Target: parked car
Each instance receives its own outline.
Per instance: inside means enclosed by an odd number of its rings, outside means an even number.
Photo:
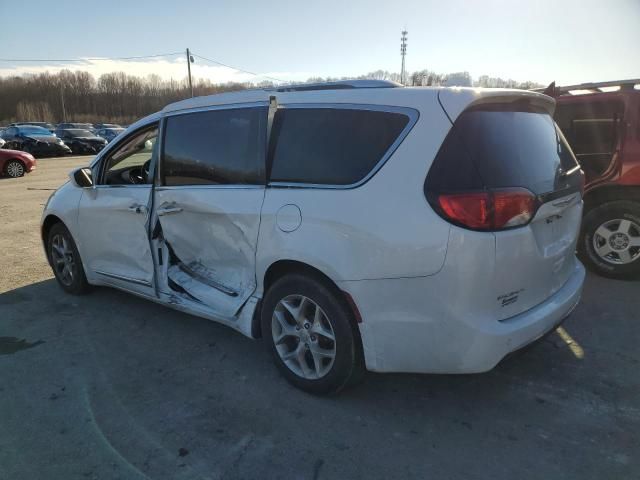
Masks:
[[[37,163],[34,157],[30,153],[14,150],[2,149],[0,152],[0,172],[7,176],[15,178],[20,177],[27,173],[31,172],[36,169],[36,165]]]
[[[107,123],[95,123],[97,124],[93,124],[94,129],[96,130],[118,128],[122,128],[121,126],[117,124]]]
[[[602,275],[617,278],[634,277],[640,275],[640,89],[640,79],[634,80],[583,84],[563,87],[552,86],[547,92],[556,98],[557,105],[555,115],[556,121],[563,131],[586,175],[584,218],[578,247],[581,257],[592,270]]]
[[[10,124],[10,126],[26,126],[30,125],[37,126],[44,128],[52,132],[56,129],[54,127],[51,123],[45,122],[15,122]]]
[[[55,130],[74,129],[81,129],[88,130],[93,133],[95,133],[95,129],[93,124],[89,123],[67,122],[63,123],[56,124]]]
[[[6,142],[6,148],[28,152],[35,156],[61,156],[71,153],[71,150],[66,146],[62,140],[48,130],[38,126],[27,125],[25,126],[9,126],[3,133],[3,137]]]
[[[4,147],[6,143],[6,142],[0,135],[0,149],[4,148]],[[1,131],[0,134],[1,136]]]
[[[125,130],[124,128],[118,127],[108,128],[104,128],[97,130],[96,135],[97,135],[105,139],[107,142],[111,142],[114,138]]]
[[[60,129],[56,131],[56,135],[64,141],[74,154],[95,154],[102,150],[107,143],[105,139],[92,133],[91,131],[83,129]]]
[[[583,172],[552,118],[554,100],[544,95],[526,91],[453,88],[407,88],[385,81],[349,81],[212,95],[178,102],[134,124],[87,166],[72,172],[70,181],[55,192],[44,209],[41,225],[46,254],[63,291],[83,294],[91,284],[112,286],[224,324],[254,338],[262,337],[279,370],[295,386],[314,393],[336,392],[360,378],[365,369],[381,372],[471,373],[491,370],[503,357],[550,332],[570,314],[580,297],[586,271],[574,255],[582,211]]]

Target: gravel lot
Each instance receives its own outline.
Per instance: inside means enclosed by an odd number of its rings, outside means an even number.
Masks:
[[[364,384],[335,398],[316,398],[293,389],[279,376],[260,344],[221,326],[103,287],[82,298],[65,295],[54,282],[41,247],[38,224],[47,196],[66,179],[69,169],[89,162],[89,157],[39,160],[37,171],[20,179],[0,179],[0,384],[0,479],[186,478],[193,479],[242,478],[344,479],[348,478],[519,479],[640,479],[640,283],[607,280],[589,275],[583,301],[562,329],[522,354],[507,360],[490,373],[470,376],[384,375],[369,374]]]

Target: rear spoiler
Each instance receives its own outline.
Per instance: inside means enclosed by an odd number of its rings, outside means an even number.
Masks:
[[[488,104],[503,104],[520,103],[525,102],[529,104],[546,110],[550,115],[554,115],[555,105],[555,100],[539,93],[525,90],[509,89],[465,88],[445,88],[438,91],[438,98],[442,107],[451,121],[453,123],[462,112],[470,108]]]
[[[551,83],[545,88],[532,89],[532,91],[538,92],[555,98],[564,95],[572,95],[572,92],[591,93],[601,93],[606,91],[602,89],[618,87],[621,90],[633,90],[636,86],[640,86],[640,79],[630,79],[626,80],[619,80],[603,82],[594,82],[563,86],[557,86],[555,81]]]

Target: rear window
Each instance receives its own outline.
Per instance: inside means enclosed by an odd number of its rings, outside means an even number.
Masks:
[[[281,182],[335,185],[348,185],[358,182],[366,177],[382,159],[399,137],[409,122],[409,118],[406,114],[383,111],[348,109],[314,108],[286,108],[277,112],[274,121],[274,130],[276,141],[272,151],[271,181]]]
[[[498,107],[484,106],[485,107],[466,111],[458,118],[444,142],[427,177],[427,189],[438,192],[472,190],[490,188],[524,187],[536,194],[548,193],[567,187],[566,180],[559,175],[576,167],[577,163],[563,135],[549,114],[526,107],[516,111],[505,110]]]

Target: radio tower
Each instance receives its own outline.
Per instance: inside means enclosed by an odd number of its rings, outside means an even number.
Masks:
[[[401,82],[404,86],[405,82],[405,59],[407,47],[407,36],[408,32],[405,27],[405,29],[400,33],[402,33],[401,42],[401,56],[402,60],[401,69]]]

